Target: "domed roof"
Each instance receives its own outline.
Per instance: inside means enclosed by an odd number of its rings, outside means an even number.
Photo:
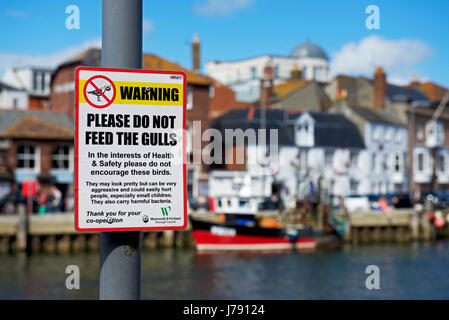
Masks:
[[[324,59],[328,61],[328,58],[326,54],[322,48],[315,44],[308,41],[299,45],[293,49],[290,55],[290,57],[295,58],[319,58]]]

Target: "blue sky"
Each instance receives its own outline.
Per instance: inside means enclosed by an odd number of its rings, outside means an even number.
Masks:
[[[164,1],[144,0],[144,16],[146,28],[144,36],[144,51],[154,53],[187,67],[191,67],[191,57],[190,44],[195,32],[199,33],[201,42],[201,59],[204,71],[204,63],[211,60],[233,60],[265,54],[288,55],[293,48],[307,39],[321,45],[331,59],[334,74],[340,73],[370,75],[374,67],[380,65],[385,68],[390,81],[406,83],[414,73],[422,80],[431,80],[449,87],[449,21],[447,17],[449,10],[449,1],[442,0],[404,1],[307,0],[178,0]],[[101,44],[101,0],[49,0],[45,1],[29,0],[25,1],[0,1],[0,26],[4,36],[0,46],[0,73],[8,66],[30,64],[39,64],[52,66],[89,47]],[[365,8],[372,3],[380,8],[380,30],[370,30],[365,27]],[[65,29],[66,7],[73,4],[80,8],[80,30],[69,30]]]

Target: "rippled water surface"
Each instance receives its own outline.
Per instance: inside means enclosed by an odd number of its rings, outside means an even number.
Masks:
[[[449,242],[445,242],[402,244],[379,244],[318,251],[310,253],[298,253],[294,252],[263,254],[223,253],[215,254],[199,254],[193,250],[170,249],[152,250],[144,250],[142,257],[142,298],[147,299],[449,299]],[[99,259],[97,253],[67,254],[0,255],[0,299],[98,299],[98,289]],[[65,288],[65,269],[67,265],[78,265],[81,273],[81,290],[70,291]],[[377,265],[380,269],[380,290],[366,290],[365,285],[366,275],[365,268],[369,265]]]

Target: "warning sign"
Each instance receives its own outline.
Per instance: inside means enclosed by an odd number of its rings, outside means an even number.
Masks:
[[[168,230],[185,228],[187,224],[185,156],[186,78],[184,73],[177,72],[80,67],[76,71],[76,122],[75,145],[75,226],[78,231]]]

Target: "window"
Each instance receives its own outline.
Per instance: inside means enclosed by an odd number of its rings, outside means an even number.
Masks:
[[[17,168],[24,169],[35,169],[36,167],[36,147],[32,145],[25,144],[23,145],[19,145],[17,151]]]
[[[186,125],[185,133],[186,145],[186,153],[191,153],[192,151],[192,144],[193,139],[192,128],[189,122],[187,122]]]
[[[57,146],[52,154],[52,168],[55,169],[64,170],[68,170],[70,167],[70,150],[68,146]]]
[[[358,166],[358,153],[354,151],[353,150],[350,154],[350,166],[354,168]]]
[[[325,165],[328,166],[332,166],[333,164],[333,152],[330,150],[325,150]]]
[[[274,76],[275,78],[279,78],[279,65],[275,65],[274,70]]]
[[[307,122],[304,123],[304,128],[303,126],[305,134],[309,134],[308,133],[309,126]]]
[[[38,89],[37,78],[37,72],[33,72],[33,89],[34,91]]]
[[[304,173],[307,169],[307,151],[301,151],[300,156],[300,168]]]
[[[188,169],[187,172],[186,183],[187,181],[187,193],[188,197],[192,197],[193,195],[194,176],[194,173],[195,175],[194,169]],[[219,206],[221,207],[221,205],[219,202]]]
[[[400,143],[402,139],[402,135],[400,130],[397,130],[395,136],[395,142],[399,143],[399,141]]]
[[[417,165],[417,170],[421,172],[425,171],[424,170],[424,154],[422,153],[418,153],[417,162],[418,162]]]
[[[390,141],[392,138],[392,130],[391,128],[387,128],[385,132],[384,139],[386,141]]]
[[[418,124],[417,129],[417,139],[422,140],[424,137],[424,133],[422,124]]]
[[[239,208],[249,208],[249,201],[247,200],[239,200]]]
[[[193,93],[192,86],[187,86],[187,94],[186,92],[187,98],[186,105],[186,109],[189,110],[193,108]]]
[[[379,140],[381,135],[380,128],[381,127],[374,127],[373,130],[373,134],[372,139],[375,141]]]
[[[378,172],[378,161],[377,154],[375,153],[373,153],[372,156],[371,166],[373,171],[376,172]]]
[[[379,182],[378,185],[379,192],[377,192],[381,195],[385,195],[386,193],[386,184],[382,182]]]
[[[41,91],[42,81],[42,77],[40,72],[34,72],[35,76],[35,91]]]
[[[445,155],[443,154],[439,154],[438,157],[438,168],[440,172],[445,172]]]
[[[316,66],[314,66],[313,69],[313,78],[317,80],[320,80],[322,77],[322,67]]]
[[[256,67],[251,67],[250,71],[251,77],[251,79],[257,79],[257,71]]]
[[[308,77],[307,76],[307,72],[306,74],[307,70],[307,68],[305,65],[302,70],[303,79],[304,78]]]
[[[41,75],[41,90],[44,91],[45,91],[45,72],[42,72]]]
[[[400,154],[398,153],[397,152],[394,156],[394,171],[395,173],[399,173],[401,170],[401,163]]]
[[[389,167],[389,162],[388,155],[385,155],[383,158],[382,169],[385,171],[387,171]]]
[[[359,182],[353,179],[351,179],[350,182],[350,190],[352,194],[357,194],[358,192]]]

